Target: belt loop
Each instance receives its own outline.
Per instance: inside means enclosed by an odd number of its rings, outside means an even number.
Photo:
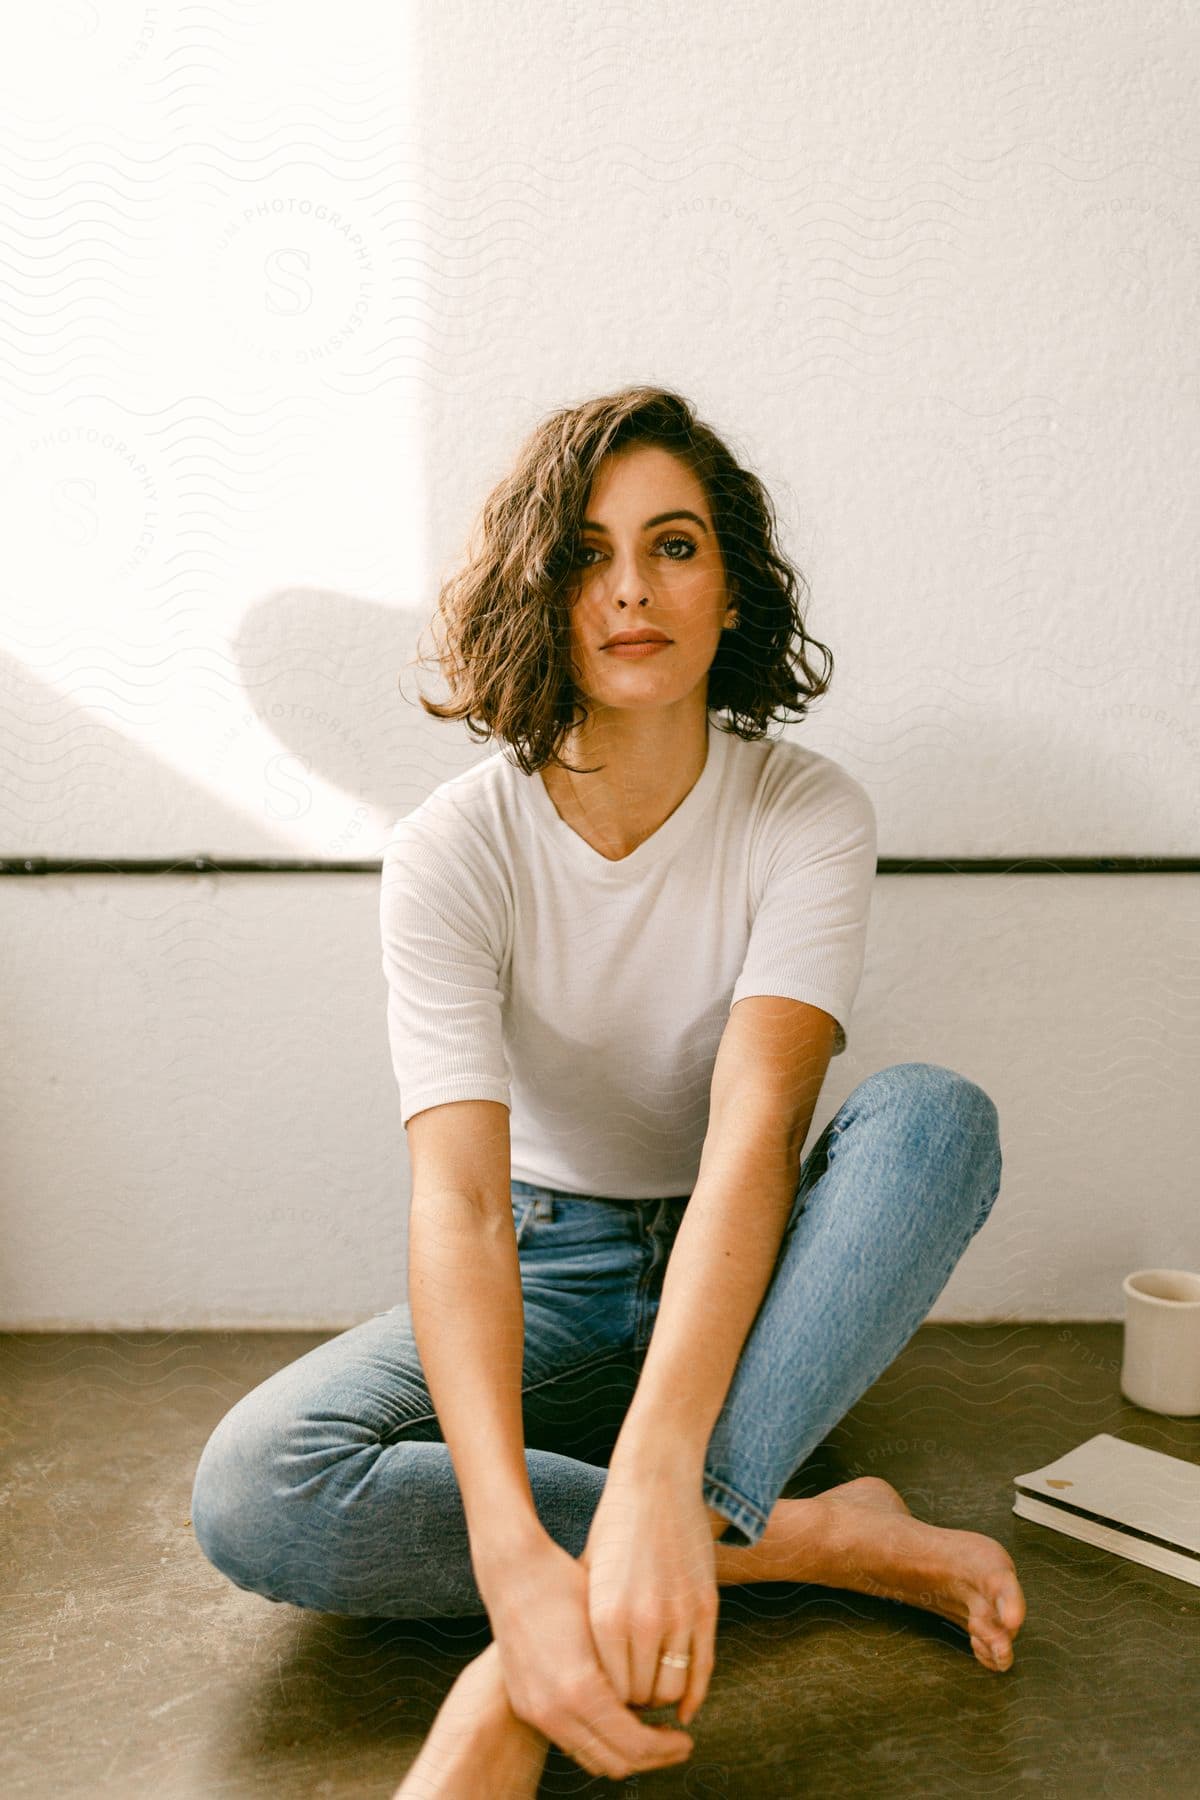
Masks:
[[[547,1193],[539,1193],[535,1199],[534,1217],[539,1220],[554,1220],[554,1204],[552,1196]]]

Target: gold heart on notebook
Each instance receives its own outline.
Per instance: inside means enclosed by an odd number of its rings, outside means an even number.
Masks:
[[[1067,1488],[1075,1484],[1071,1480],[1062,1479],[1046,1478],[1046,1484],[1055,1488]]]

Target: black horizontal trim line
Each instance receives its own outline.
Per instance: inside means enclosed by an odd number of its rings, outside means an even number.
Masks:
[[[381,874],[382,860],[318,861],[286,858],[244,859],[199,853],[169,858],[102,859],[12,855],[0,858],[0,876],[213,874],[296,873]],[[966,875],[1023,874],[1089,874],[1200,873],[1200,856],[1099,855],[1095,856],[1033,857],[1007,856],[960,858],[878,858],[876,868],[879,875],[961,874]]]

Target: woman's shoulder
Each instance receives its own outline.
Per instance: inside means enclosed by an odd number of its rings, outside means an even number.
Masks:
[[[494,840],[502,820],[508,785],[508,766],[502,753],[497,751],[436,785],[427,796],[393,822],[386,839],[385,854],[426,846],[431,851],[441,850],[457,859]]]
[[[762,803],[759,817],[804,817],[834,809],[851,815],[875,814],[868,789],[837,759],[795,739],[779,738],[760,742],[761,760],[757,771]]]

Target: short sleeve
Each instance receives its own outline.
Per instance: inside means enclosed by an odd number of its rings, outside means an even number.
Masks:
[[[382,964],[387,983],[387,1025],[392,1064],[400,1093],[402,1126],[422,1108],[455,1100],[482,1098],[510,1104],[510,1073],[503,1044],[502,987],[499,971],[500,924],[474,872],[448,847],[436,844],[407,821],[398,823],[384,849],[380,896]]]
[[[864,787],[831,759],[821,757],[807,772],[781,786],[763,828],[763,869],[745,957],[729,1005],[751,995],[771,995],[804,1001],[830,1013],[837,1023],[832,1055],[846,1049],[849,1021],[863,973],[870,904],[877,859],[877,824],[873,803]]]

